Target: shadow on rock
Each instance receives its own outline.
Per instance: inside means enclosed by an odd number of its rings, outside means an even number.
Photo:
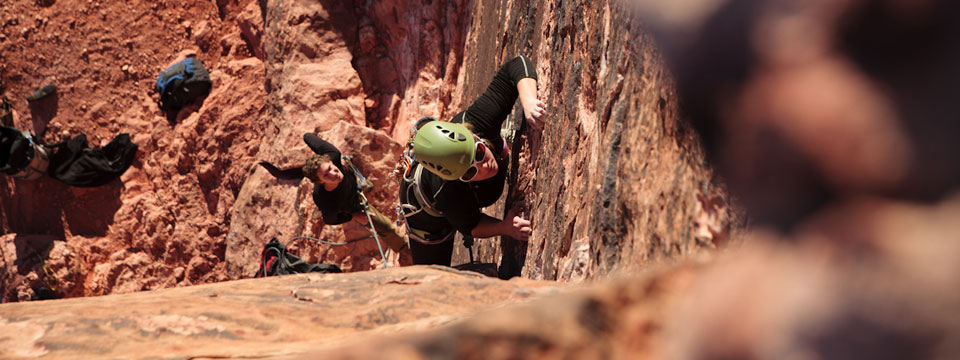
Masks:
[[[123,184],[118,178],[105,185],[94,188],[71,188],[72,199],[63,206],[63,218],[67,226],[73,234],[87,236],[106,236],[108,228],[113,222],[114,216],[122,204],[120,197],[123,189]]]
[[[472,263],[467,263],[459,265],[453,266],[456,270],[475,272],[486,276],[495,278],[499,277],[497,263],[486,263],[474,262]]]
[[[32,130],[34,134],[41,138],[43,133],[46,129],[47,125],[57,114],[59,109],[59,96],[57,92],[52,92],[50,95],[28,103],[32,118],[33,129]]]
[[[17,267],[18,274],[25,275],[31,272],[37,265],[42,263],[48,256],[50,251],[53,247],[54,238],[49,236],[23,235],[18,234],[13,240],[16,250],[16,259],[14,263]]]
[[[105,185],[94,188],[82,188],[70,187],[51,178],[44,178],[35,181],[16,181],[14,190],[8,197],[11,201],[5,207],[4,212],[9,218],[10,231],[14,233],[33,234],[41,234],[64,238],[68,229],[72,235],[89,236],[105,236],[109,227],[113,222],[114,216],[122,204],[120,197],[124,185],[118,178]]]

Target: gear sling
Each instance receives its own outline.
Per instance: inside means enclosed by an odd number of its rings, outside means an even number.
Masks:
[[[443,213],[435,207],[435,204],[426,197],[420,180],[424,168],[416,161],[413,149],[413,142],[412,137],[402,154],[401,158],[394,171],[394,175],[400,183],[401,192],[408,200],[412,194],[420,205],[419,209],[411,204],[404,202],[402,195],[396,210],[398,218],[397,225],[405,228],[409,238],[426,245],[440,244],[453,238],[457,231],[451,231],[446,234],[432,234],[425,231],[411,227],[406,219],[423,211],[433,217],[442,217]]]

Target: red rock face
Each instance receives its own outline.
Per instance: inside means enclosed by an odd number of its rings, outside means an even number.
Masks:
[[[960,352],[960,293],[955,285],[960,265],[957,183],[955,126],[957,42],[956,1],[642,1],[629,7],[585,2],[478,2],[468,4],[231,2],[189,6],[191,19],[161,5],[129,5],[137,26],[165,29],[170,35],[141,35],[179,45],[199,46],[212,68],[216,89],[203,107],[171,128],[144,95],[153,81],[141,73],[143,89],[127,92],[64,76],[63,104],[73,102],[71,86],[91,90],[97,106],[81,106],[76,122],[46,121],[49,111],[16,118],[19,127],[43,125],[56,129],[43,137],[58,140],[81,128],[100,143],[119,130],[135,132],[143,153],[121,180],[97,189],[72,189],[51,181],[2,181],[0,211],[3,300],[127,292],[249,276],[263,241],[306,233],[338,242],[364,232],[358,225],[321,226],[305,182],[277,182],[252,164],[266,159],[284,167],[300,164],[309,152],[299,139],[302,132],[315,131],[357,157],[360,169],[379,184],[370,199],[380,210],[389,210],[396,188],[387,180],[409,117],[454,113],[480,93],[499,63],[521,52],[538,60],[541,97],[549,104],[546,130],[529,134],[515,113],[509,121],[516,156],[509,191],[491,213],[501,215],[508,206],[523,204],[536,229],[530,243],[481,239],[476,250],[483,262],[499,262],[500,274],[574,281],[614,277],[665,259],[694,255],[724,244],[739,228],[691,130],[679,118],[672,82],[630,10],[654,4],[667,36],[659,46],[688,56],[673,57],[684,108],[757,225],[740,238],[744,244],[707,261],[681,261],[578,292],[568,292],[524,306],[505,306],[452,324],[479,306],[512,303],[554,290],[530,279],[503,281],[453,271],[414,266],[350,274],[285,276],[134,294],[0,305],[0,356],[57,357],[135,356],[144,347],[183,357],[370,358],[782,359],[793,358],[948,359]],[[5,2],[0,24],[4,83],[14,92],[26,93],[45,63],[60,73],[87,66],[84,59],[124,58],[128,52],[113,46],[119,27],[83,28],[107,19],[99,4]],[[342,248],[301,246],[301,254],[355,271],[382,266],[370,242]],[[69,27],[92,35],[61,46],[80,52],[55,52],[53,46]],[[10,49],[36,51],[38,62],[9,60]],[[162,67],[172,56],[120,70]],[[71,25],[51,16],[64,9],[79,19]],[[435,64],[416,55],[439,52],[446,59]],[[457,261],[466,261],[466,251],[458,246]],[[47,42],[31,42],[38,34],[49,35]],[[451,324],[425,333],[405,332]]]
[[[230,223],[230,209],[254,162],[267,124],[261,121],[264,105],[264,66],[250,46],[261,22],[253,1],[219,8],[213,3],[180,4],[60,1],[44,8],[31,1],[9,1],[2,4],[2,81],[6,89],[4,95],[14,100],[17,126],[38,133],[46,143],[54,143],[84,132],[94,146],[101,145],[120,132],[128,132],[140,149],[133,166],[118,180],[96,189],[70,188],[49,178],[31,182],[3,178],[0,182],[0,228],[4,233],[4,274],[27,274],[7,277],[2,282],[3,301],[30,299],[41,286],[55,287],[58,296],[84,296],[136,291],[225,280],[225,240]],[[157,74],[183,49],[194,48],[210,72],[215,87],[203,106],[171,126],[157,110],[153,88]],[[22,97],[46,82],[58,85],[57,109],[29,109]]]
[[[477,251],[484,262],[499,262],[502,277],[521,275],[533,278],[575,280],[602,277],[607,273],[637,270],[657,260],[690,256],[726,243],[735,220],[724,191],[714,181],[695,134],[679,117],[673,83],[653,45],[629,10],[616,1],[608,4],[585,1],[546,1],[537,4],[478,2],[467,46],[463,105],[484,90],[499,64],[522,53],[537,61],[540,97],[548,104],[545,130],[537,135],[520,126],[522,113],[517,109],[506,125],[517,134],[512,146],[516,155],[510,192],[493,213],[503,217],[508,206],[523,206],[535,229],[529,243],[482,240]],[[467,253],[458,247],[458,261],[467,261]]]
[[[535,135],[520,128],[513,141],[515,171],[502,202],[488,212],[502,217],[507,205],[524,205],[536,231],[527,244],[498,239],[480,240],[475,250],[480,261],[499,264],[501,275],[577,281],[640,268],[656,260],[700,253],[725,242],[734,222],[724,193],[714,182],[693,134],[679,118],[671,82],[650,42],[619,5],[552,2],[536,4],[481,2],[267,1],[224,1],[192,5],[83,3],[64,0],[43,8],[26,0],[4,3],[2,39],[4,93],[16,99],[17,125],[42,134],[48,144],[82,132],[98,145],[120,132],[129,132],[141,149],[134,164],[119,180],[97,189],[72,189],[49,179],[31,182],[2,178],[0,226],[15,245],[38,236],[44,239],[30,252],[16,245],[5,254],[8,273],[24,274],[3,279],[3,300],[29,299],[43,284],[44,267],[63,283],[55,292],[63,296],[84,296],[188,285],[252,276],[263,244],[274,237],[286,242],[301,234],[339,242],[366,236],[368,230],[357,223],[326,227],[312,201],[309,182],[276,181],[254,163],[267,160],[281,167],[299,166],[310,153],[300,136],[311,131],[339,146],[377,186],[369,195],[372,205],[392,217],[397,188],[390,174],[414,119],[424,116],[447,117],[463,109],[485,88],[498,66],[516,55],[525,54],[537,61],[540,97],[549,105],[545,132]],[[158,114],[152,89],[155,75],[183,49],[195,49],[212,74],[214,91],[195,112],[185,112],[172,127]],[[369,240],[343,248],[301,242],[293,245],[308,261],[334,263],[351,272],[384,266],[374,242]],[[21,96],[50,81],[61,88],[56,116],[30,113]],[[455,263],[468,261],[466,250],[458,245]],[[405,254],[391,254],[388,264],[405,263]],[[506,126],[519,129],[519,115],[512,115]],[[36,61],[12,54],[30,54]],[[36,254],[64,254],[47,258]]]

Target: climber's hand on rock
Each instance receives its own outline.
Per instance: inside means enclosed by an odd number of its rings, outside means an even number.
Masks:
[[[517,87],[520,101],[524,112],[525,119],[530,127],[537,130],[542,129],[542,124],[540,120],[545,111],[545,104],[538,98],[537,91],[537,83],[535,79],[531,78],[524,78],[517,83]]]
[[[529,126],[534,129],[539,129],[542,127],[542,123],[540,120],[543,115],[545,111],[545,106],[543,102],[538,99],[534,98],[534,99],[522,103],[524,111],[525,118]]]
[[[520,209],[519,207],[514,207],[509,210],[503,222],[509,226],[506,235],[518,240],[528,241],[532,231],[530,220],[525,219],[519,215]]]

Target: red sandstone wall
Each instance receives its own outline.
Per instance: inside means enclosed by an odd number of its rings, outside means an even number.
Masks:
[[[7,95],[17,100],[18,126],[48,129],[43,139],[52,143],[83,131],[98,145],[120,132],[130,132],[141,150],[132,168],[119,180],[98,189],[72,189],[49,179],[30,182],[2,178],[0,216],[6,271],[2,291],[4,301],[29,298],[43,284],[66,296],[85,296],[180,286],[252,276],[262,244],[275,236],[285,241],[302,234],[339,242],[367,234],[360,225],[324,226],[312,202],[309,183],[278,182],[254,163],[267,160],[282,167],[295,166],[309,155],[300,135],[315,131],[356,157],[361,170],[378,184],[370,199],[379,210],[392,215],[397,187],[389,175],[412,120],[425,115],[447,117],[465,107],[482,91],[500,64],[521,52],[535,59],[541,76],[540,95],[550,105],[543,134],[520,134],[514,144],[516,173],[503,203],[526,205],[536,230],[529,245],[481,239],[476,248],[482,261],[500,263],[502,275],[577,281],[640,268],[652,261],[700,253],[723,243],[733,222],[722,190],[714,184],[695,137],[678,117],[671,80],[638,24],[615,4],[492,1],[416,2],[336,1],[226,1],[180,5],[164,4],[59,1],[45,8],[27,0],[3,3],[2,76]],[[155,74],[182,49],[196,49],[214,78],[214,91],[201,108],[172,127],[156,111],[152,91]],[[382,264],[372,240],[345,247],[297,246],[308,260],[335,263],[350,271],[373,269]],[[50,81],[61,87],[58,113],[50,120],[31,115],[21,96]],[[457,262],[466,262],[466,250],[458,246]],[[515,114],[506,125],[516,129],[519,119]],[[503,204],[489,210],[502,216]]]
[[[502,217],[506,205],[523,205],[534,225],[534,234],[529,243],[482,240],[477,247],[483,261],[499,261],[502,276],[517,275],[545,279],[578,280],[601,277],[609,273],[637,271],[655,261],[688,256],[721,246],[729,240],[729,231],[737,225],[724,191],[716,182],[695,134],[679,115],[673,82],[653,43],[628,7],[619,2],[567,1],[479,1],[465,56],[468,66],[463,80],[465,102],[482,92],[498,65],[521,53],[534,58],[540,78],[539,95],[548,105],[544,132],[535,135],[520,130],[512,146],[517,155],[510,193],[494,213]],[[518,107],[506,126],[518,130],[522,114]],[[465,250],[458,247],[460,262],[469,260]]]
[[[3,301],[30,298],[34,288],[48,284],[63,296],[87,296],[194,284],[225,280],[225,242],[234,201],[254,162],[266,124],[261,119],[265,99],[264,68],[250,37],[262,23],[257,5],[252,2],[194,2],[58,1],[44,8],[33,1],[6,1],[1,4],[0,77],[17,111],[17,125],[40,134],[44,126],[43,140],[50,144],[84,132],[93,145],[103,144],[120,132],[129,132],[140,150],[132,167],[118,180],[96,189],[70,188],[49,178],[32,182],[0,178],[0,219],[5,277],[0,282]],[[183,49],[196,49],[211,73],[215,88],[200,110],[172,126],[157,111],[152,89],[157,75]],[[52,119],[32,114],[23,97],[46,82],[58,85],[58,106]],[[49,272],[43,272],[42,257]]]

